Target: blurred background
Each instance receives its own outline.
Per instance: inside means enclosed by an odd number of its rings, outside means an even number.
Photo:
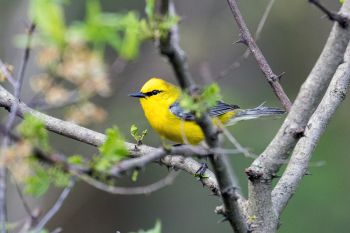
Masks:
[[[222,217],[214,214],[214,208],[221,202],[191,176],[183,172],[176,180],[174,184],[148,196],[127,196],[113,195],[97,190],[83,182],[77,184],[59,212],[48,225],[49,230],[60,226],[66,233],[105,233],[119,231],[123,233],[151,228],[158,218],[162,223],[162,232],[168,233],[219,232],[231,232],[228,222],[218,223]],[[256,106],[264,102],[270,106],[280,106],[254,60],[250,57],[242,62],[241,66],[218,79],[216,78],[240,57],[245,50],[244,45],[232,43],[238,39],[238,31],[226,1],[194,0],[176,0],[177,13],[181,16],[180,30],[182,47],[187,53],[191,71],[198,83],[205,84],[216,80],[220,86],[226,102],[237,104],[243,108]],[[349,151],[350,125],[350,102],[346,100],[335,115],[314,154],[310,167],[311,175],[305,177],[283,214],[279,233],[298,232],[350,232],[350,225],[348,211],[350,207],[350,187],[348,171],[350,163]],[[277,0],[272,9],[258,43],[276,74],[285,72],[281,82],[290,98],[294,99],[300,86],[307,76],[319,55],[328,36],[332,23],[306,1],[285,1]],[[135,123],[142,129],[146,128],[150,130],[143,143],[159,147],[160,140],[147,123],[137,100],[128,97],[129,93],[139,90],[143,83],[154,75],[175,83],[174,73],[165,59],[159,56],[157,48],[152,42],[147,42],[142,45],[139,56],[136,60],[127,63],[124,71],[117,75],[112,68],[109,75],[112,80],[112,95],[107,98],[95,97],[94,102],[98,105],[104,107],[109,114],[105,123],[89,125],[95,130],[104,132],[105,128],[117,125],[121,130],[128,141],[134,141],[129,134],[130,125]],[[24,26],[27,21],[28,0],[1,0],[0,15],[0,59],[19,67],[23,50],[15,47],[14,38],[24,31]],[[265,119],[254,121],[247,121],[228,128],[241,144],[258,154],[267,146],[284,119]],[[88,157],[97,152],[95,148],[50,133],[50,140],[53,146],[68,155],[79,153]],[[246,0],[239,2],[242,13],[252,31],[254,32],[269,0]],[[144,0],[115,1],[101,0],[103,11],[124,12],[134,9],[144,16]],[[137,183],[133,184],[128,176],[120,180],[120,185],[137,185],[151,183],[165,175],[169,170],[157,165],[149,165],[141,174]],[[246,193],[247,179],[243,171],[253,160],[242,155],[230,155],[231,162],[240,181],[244,193]],[[8,207],[10,221],[15,221],[26,216],[24,210],[15,190],[11,187],[8,191],[9,202]],[[71,1],[65,12],[68,20],[84,19],[85,1]],[[53,187],[48,194],[39,199],[30,199],[31,206],[43,206],[48,210],[59,194],[59,190]],[[38,72],[34,59],[30,60],[27,79]],[[337,10],[340,6],[338,1],[324,0],[323,2],[330,10]],[[112,52],[106,52],[106,64],[111,66],[118,56]],[[34,94],[26,82],[23,93],[23,102]],[[59,110],[48,111],[52,115],[60,117],[63,111]],[[226,143],[225,148],[234,148],[230,143]],[[5,111],[1,110],[0,115],[5,116]]]

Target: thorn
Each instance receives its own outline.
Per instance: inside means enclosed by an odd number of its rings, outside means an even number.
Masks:
[[[238,44],[243,44],[247,46],[247,43],[242,34],[240,32],[239,37],[239,39],[237,41],[233,42],[233,45]]]
[[[338,22],[339,26],[345,29],[346,28],[348,27],[349,23],[349,22],[348,18],[341,15],[337,13],[333,12],[329,10],[324,6],[321,4],[319,0],[309,0],[309,2],[313,4],[323,12],[324,12],[331,21],[335,21]]]
[[[281,177],[281,175],[273,174],[271,176],[272,179],[279,178]]]
[[[311,175],[313,174],[309,171],[306,171],[305,173],[306,177],[307,175]]]
[[[282,78],[285,74],[285,72],[283,72],[277,76],[278,81],[281,81]]]
[[[239,44],[247,44],[245,42],[240,39],[238,40],[237,40],[231,43],[234,45]]]
[[[134,147],[133,151],[139,151],[141,150],[137,147],[139,146],[135,144]]]
[[[217,222],[220,223],[222,223],[229,220],[227,219],[229,218],[225,217],[221,219]]]

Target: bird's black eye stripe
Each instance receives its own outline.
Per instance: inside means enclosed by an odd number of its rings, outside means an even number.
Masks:
[[[156,95],[162,92],[161,90],[152,90],[152,91],[144,93],[147,97],[154,96],[152,95]]]

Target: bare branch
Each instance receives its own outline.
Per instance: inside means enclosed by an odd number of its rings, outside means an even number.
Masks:
[[[309,0],[309,2],[313,4],[318,8],[324,13],[326,14],[328,18],[332,21],[337,21],[342,28],[347,28],[349,23],[349,19],[337,13],[333,12],[332,12],[329,10],[324,6],[323,6],[319,0]]]
[[[75,182],[74,178],[73,177],[67,187],[63,190],[59,197],[53,206],[39,222],[35,227],[32,232],[39,233],[45,226],[53,217],[56,214],[63,204],[63,203],[68,196],[74,186]]]
[[[342,62],[345,50],[349,42],[350,36],[350,30],[341,28],[337,23],[333,27],[327,42],[317,62],[306,80],[302,86],[298,95],[287,117],[275,137],[264,151],[252,164],[246,171],[249,178],[249,184],[248,189],[249,195],[248,214],[256,217],[255,225],[257,225],[256,232],[275,232],[278,224],[278,213],[274,210],[271,197],[272,187],[272,180],[279,169],[285,162],[296,143],[304,134],[304,130],[310,117],[320,101],[327,87],[337,68]],[[340,13],[348,17],[350,14],[350,1],[345,1],[341,9]]]
[[[342,63],[345,50],[350,40],[350,30],[348,29],[344,30],[336,24],[333,27],[327,42],[317,62],[306,80],[303,84],[290,112],[273,140],[261,155],[253,163],[250,168],[255,169],[257,173],[266,172],[269,174],[275,174],[288,157],[288,153],[293,149],[296,143],[303,135],[304,130],[310,117],[319,103],[326,89],[338,66]],[[340,12],[345,15],[350,16],[350,1],[345,1]]]
[[[220,79],[226,76],[231,72],[239,67],[243,61],[243,60],[248,58],[250,54],[250,52],[249,48],[247,48],[242,55],[237,58],[235,62],[234,62],[228,67],[220,72],[215,79]],[[263,14],[258,24],[257,28],[255,32],[254,37],[255,43],[259,39],[267,19],[275,2],[275,0],[270,0],[267,5]]]
[[[172,66],[180,85],[182,89],[187,89],[191,92],[192,90],[187,88],[195,86],[194,81],[189,71],[189,67],[188,67],[186,55],[179,45],[178,27],[175,24],[171,29],[166,37],[160,40],[159,48],[162,55],[166,56],[169,60],[169,61]],[[171,0],[160,0],[159,3],[159,12],[163,17],[168,16],[176,16],[174,4]]]
[[[180,172],[170,172],[167,176],[156,182],[152,184],[144,186],[130,187],[119,187],[108,185],[104,183],[91,178],[92,177],[86,176],[79,176],[79,177],[89,184],[98,189],[105,191],[109,193],[121,195],[148,195],[163,188],[172,184],[179,173]]]
[[[261,70],[264,74],[267,80],[274,92],[277,97],[286,111],[289,111],[291,107],[291,103],[288,97],[284,91],[279,81],[279,76],[273,73],[273,72],[266,59],[257,45],[252,36],[241,14],[237,4],[235,0],[227,0],[228,3],[235,19],[240,31],[241,40],[248,46],[251,52],[255,58]]]
[[[281,213],[296,190],[300,183],[302,178],[307,172],[312,154],[321,136],[324,132],[330,120],[339,106],[345,98],[350,81],[350,44],[349,44],[344,56],[344,61],[338,68],[322,100],[310,119],[304,132],[305,136],[300,139],[295,148],[290,161],[284,173],[272,193],[273,203],[275,208],[278,213]]]

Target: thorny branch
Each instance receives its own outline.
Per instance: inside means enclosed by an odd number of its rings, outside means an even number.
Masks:
[[[275,74],[272,70],[266,59],[257,45],[250,32],[241,14],[237,4],[236,0],[227,0],[236,22],[239,28],[240,32],[240,42],[246,44],[255,58],[261,70],[262,71],[271,87],[285,109],[287,111],[289,111],[291,107],[291,103],[288,97],[282,87],[279,81],[280,76]]]
[[[272,193],[272,199],[274,207],[278,213],[281,213],[296,190],[303,177],[307,173],[310,159],[315,148],[321,136],[324,132],[330,120],[339,106],[345,98],[346,94],[347,94],[350,81],[350,44],[348,44],[347,49],[344,55],[344,62],[338,67],[326,92],[322,100],[308,122],[304,133],[305,137],[302,137],[297,144],[286,169],[282,177],[277,184]]]
[[[239,233],[243,232],[247,232],[248,229],[244,214],[239,202],[244,200],[239,191],[240,189],[234,177],[233,172],[226,154],[214,153],[209,157],[219,184],[221,196],[225,206],[226,211],[225,216],[235,231]],[[179,81],[180,85],[183,90],[188,90],[191,95],[195,95],[198,89],[189,71],[185,53],[181,48],[179,44],[179,35],[177,26],[175,24],[172,28],[165,39],[161,39],[159,47],[161,53],[167,57],[175,72],[177,80]],[[209,147],[213,149],[220,148],[220,143],[218,129],[213,125],[209,116],[205,113],[203,113],[200,118],[196,119],[197,124],[200,126],[205,136],[205,140]],[[175,8],[172,0],[159,0],[159,12],[161,16],[175,15]]]
[[[278,225],[279,213],[281,210],[277,211],[274,207],[271,196],[272,188],[272,180],[282,165],[287,161],[289,154],[293,149],[298,140],[304,136],[304,130],[311,116],[318,105],[338,66],[342,63],[345,50],[349,43],[350,35],[350,30],[341,27],[336,24],[333,27],[327,42],[317,62],[301,88],[288,115],[280,129],[269,145],[259,157],[246,170],[249,180],[248,190],[249,194],[248,214],[252,216],[256,216],[255,226],[256,232],[275,232]],[[350,12],[350,1],[345,1],[339,13],[349,18]]]
[[[238,68],[241,64],[243,61],[243,60],[248,58],[250,54],[250,50],[251,49],[247,48],[242,55],[237,58],[235,62],[233,62],[230,66],[223,70],[216,76],[215,80],[218,80],[225,77],[234,70]],[[257,28],[255,32],[254,37],[255,43],[259,39],[267,19],[276,0],[270,0],[267,5],[263,14],[258,24]]]
[[[332,21],[337,21],[342,28],[347,28],[349,24],[349,19],[348,19],[340,14],[333,12],[329,10],[324,6],[323,6],[319,0],[309,0],[309,2],[313,4],[317,7],[324,13],[326,14],[328,18]]]

